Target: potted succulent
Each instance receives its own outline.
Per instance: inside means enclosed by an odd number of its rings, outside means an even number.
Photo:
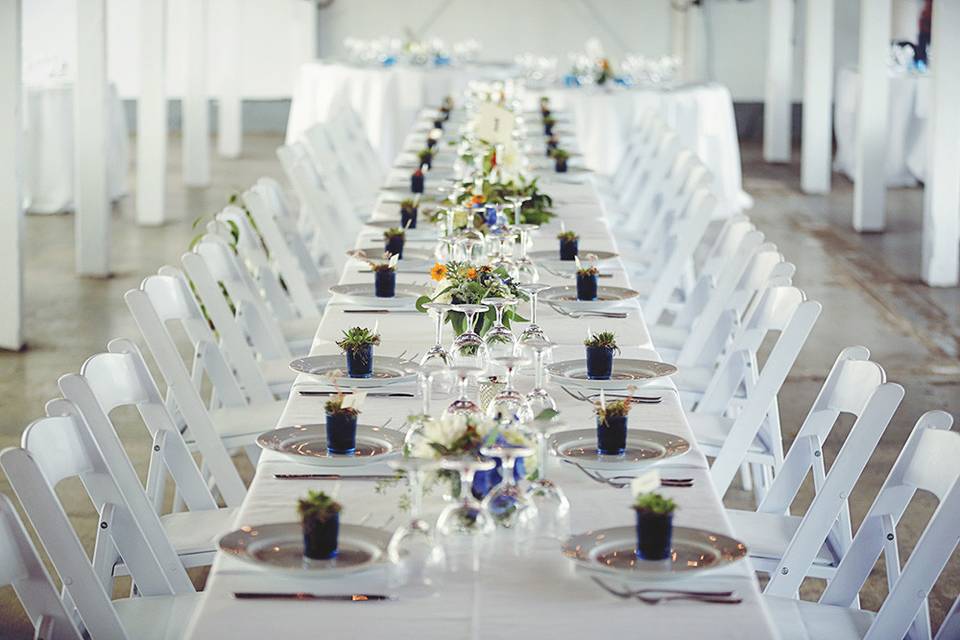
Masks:
[[[345,455],[350,455],[355,452],[356,442],[357,417],[361,411],[354,406],[345,406],[345,394],[339,394],[325,403],[326,430],[327,448],[330,453]]]
[[[343,337],[335,343],[345,353],[348,376],[358,378],[368,378],[372,375],[373,365],[373,347],[380,344],[380,336],[366,328],[360,327],[354,327],[343,332]]]
[[[454,106],[453,100],[451,96],[446,96],[443,100],[439,109],[440,112],[444,119],[444,120],[448,119],[451,112]]]
[[[318,492],[310,490],[305,498],[301,498],[298,502],[298,512],[301,518],[303,530],[304,550],[304,556],[310,559],[323,560],[332,558],[337,555],[339,524],[339,514],[342,509],[341,505],[323,492]]]
[[[552,157],[554,151],[558,148],[559,142],[559,138],[555,134],[551,134],[546,141],[546,153],[547,157]]]
[[[549,136],[553,134],[553,129],[556,123],[556,119],[551,116],[544,116],[543,121],[544,135]]]
[[[384,239],[384,249],[386,254],[393,255],[397,255],[399,260],[403,258],[403,252],[405,241],[405,229],[395,227],[386,230],[383,235]]]
[[[540,99],[540,109],[543,117],[549,117],[551,112],[550,107],[550,98],[546,96],[542,96]]]
[[[578,258],[574,257],[577,265],[576,279],[577,293],[577,299],[587,301],[596,300],[598,296],[598,280],[599,270],[595,265],[583,266]]]
[[[415,229],[416,227],[418,214],[418,203],[413,199],[405,199],[400,202],[401,227],[405,229]]]
[[[555,164],[555,171],[558,173],[565,173],[568,169],[568,163],[569,153],[563,149],[557,148],[552,151],[551,156],[553,157]]]
[[[564,230],[557,235],[559,242],[559,250],[560,260],[565,261],[573,261],[578,255],[578,243],[579,237],[574,231]]]
[[[632,397],[605,402],[601,401],[596,403],[594,411],[596,415],[597,435],[597,450],[602,455],[622,455],[626,448],[628,414],[632,406]]]
[[[647,560],[663,560],[671,556],[672,523],[673,515],[676,509],[676,504],[672,499],[666,498],[657,493],[649,492],[636,495],[633,505],[636,515],[637,546],[635,552],[637,557]]]
[[[388,298],[395,297],[396,281],[396,263],[399,256],[394,253],[387,262],[371,263],[371,267],[374,273],[375,296]]]
[[[592,334],[585,340],[587,377],[594,380],[609,380],[612,374],[613,366],[613,359],[615,354],[620,352],[613,332],[604,331]]]
[[[424,190],[424,171],[425,165],[420,165],[411,176],[411,193],[423,194]]]
[[[432,162],[434,154],[432,148],[425,148],[418,152],[418,158],[421,166],[425,165],[428,169],[432,168]]]

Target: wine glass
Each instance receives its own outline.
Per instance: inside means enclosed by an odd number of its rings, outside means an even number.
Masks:
[[[527,248],[529,240],[529,234],[533,231],[539,229],[539,226],[534,224],[516,224],[512,227],[519,233],[519,256],[514,260],[518,274],[518,279],[524,282],[536,283],[539,279],[539,273],[537,268],[533,261],[527,255]]]
[[[517,485],[515,477],[516,458],[525,458],[533,455],[533,449],[521,445],[497,444],[481,447],[481,454],[489,458],[499,458],[501,462],[501,481],[485,496],[482,505],[490,514],[498,526],[508,529],[522,529],[530,527],[537,515],[536,507],[523,490]]]
[[[449,366],[451,363],[451,354],[442,346],[443,328],[447,312],[456,309],[456,305],[434,302],[424,303],[423,307],[429,310],[436,320],[435,339],[435,344],[423,354],[420,360],[421,368],[432,361],[437,361],[444,366]]]
[[[387,556],[391,564],[389,579],[391,587],[404,586],[406,592],[413,594],[427,594],[435,592],[441,581],[446,562],[444,550],[437,541],[430,525],[421,518],[422,490],[424,473],[439,468],[438,461],[421,458],[408,457],[388,461],[389,467],[404,472],[409,486],[410,502],[410,519],[394,531],[387,547]]]
[[[512,241],[514,237],[513,231],[505,227],[492,237],[496,243],[496,254],[491,261],[490,264],[494,269],[501,268],[506,272],[509,277],[517,279],[518,275],[516,265],[512,259],[506,255],[505,250],[508,242]]]
[[[494,362],[506,370],[505,387],[498,393],[494,397],[487,408],[487,416],[497,420],[502,424],[509,424],[515,422],[525,422],[533,419],[532,411],[525,397],[513,387],[515,373],[518,367],[527,365],[530,361],[526,356],[499,356]]]
[[[488,358],[493,359],[502,356],[508,356],[513,355],[516,347],[516,340],[512,331],[503,323],[503,315],[506,307],[514,306],[518,303],[517,299],[498,297],[490,297],[482,299],[482,303],[494,309],[495,313],[495,321],[492,327],[488,330],[484,339],[487,348]]]
[[[480,459],[473,456],[454,457],[440,460],[441,468],[458,472],[460,482],[459,499],[446,506],[438,518],[436,527],[447,556],[449,570],[456,572],[459,568],[458,563],[467,555],[470,560],[469,566],[474,571],[479,570],[479,559],[485,543],[483,539],[488,537],[494,532],[496,525],[490,514],[473,495],[471,490],[475,472],[493,469],[496,464],[491,460]]]
[[[547,336],[541,327],[537,324],[537,312],[538,296],[540,292],[550,288],[550,286],[542,283],[529,282],[516,285],[518,289],[527,295],[530,301],[530,317],[529,322],[519,337],[519,344],[523,345],[528,341],[533,339],[542,340],[547,340]]]
[[[545,340],[535,340],[531,339],[523,346],[533,352],[534,372],[534,388],[526,394],[526,399],[529,404],[532,414],[535,418],[545,410],[556,411],[557,407],[556,403],[545,387],[545,362],[555,344]]]
[[[522,224],[522,207],[524,203],[531,200],[531,197],[517,194],[513,196],[506,198],[513,206],[514,216],[514,225],[518,225]]]
[[[475,379],[483,373],[484,369],[478,367],[466,366],[456,366],[453,370],[457,380],[458,396],[445,410],[446,414],[451,415],[464,415],[469,416],[483,414],[478,404],[469,398],[468,390],[468,386],[471,380]]]
[[[489,309],[486,305],[478,304],[455,304],[453,310],[464,314],[466,321],[466,330],[453,341],[452,352],[454,363],[471,365],[482,368],[485,366],[487,358],[486,345],[483,339],[475,330],[476,315]]]
[[[536,434],[538,454],[537,459],[537,478],[528,485],[526,492],[529,499],[536,505],[538,516],[536,523],[537,533],[541,537],[564,539],[569,535],[570,525],[570,504],[561,488],[552,481],[547,478],[548,455],[547,436],[559,428],[562,424],[554,417],[547,419],[536,419],[525,425]]]

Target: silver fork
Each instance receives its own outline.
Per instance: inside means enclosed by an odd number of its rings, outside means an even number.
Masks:
[[[691,600],[701,602],[724,604],[737,604],[742,602],[742,598],[738,597],[733,591],[692,591],[653,589],[625,590],[621,591],[611,587],[593,575],[591,579],[599,586],[612,595],[622,599],[636,599],[648,604],[654,604],[675,600]]]
[[[624,488],[630,485],[635,476],[623,475],[610,477],[606,477],[596,472],[592,472],[576,462],[565,458],[564,462],[573,465],[594,481],[601,484],[605,484],[614,488]],[[662,487],[669,488],[689,488],[694,486],[694,478],[661,478],[660,482]]]
[[[599,398],[599,394],[592,394],[588,396],[582,393],[573,391],[561,385],[561,389],[574,399],[593,404]],[[631,396],[631,402],[637,404],[655,404],[662,402],[662,396]],[[612,394],[605,397],[613,399],[620,398],[626,399],[626,396]]]
[[[623,319],[627,318],[627,312],[608,312],[596,310],[571,311],[567,310],[553,302],[547,302],[548,306],[558,313],[572,319],[579,319],[585,317],[598,317],[614,319]]]

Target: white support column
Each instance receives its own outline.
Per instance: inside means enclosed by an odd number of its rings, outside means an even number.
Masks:
[[[860,12],[859,91],[857,143],[855,158],[853,228],[860,232],[873,232],[885,230],[885,220],[887,135],[889,104],[889,81],[888,74],[889,42],[891,27],[891,0],[861,0]]]
[[[682,5],[670,3],[670,37],[671,55],[681,60],[681,66],[679,72],[679,79],[685,82],[688,78],[688,70],[689,64],[687,47],[688,35],[688,13],[689,9],[681,9],[677,7]]]
[[[166,212],[165,191],[167,148],[167,99],[165,87],[166,23],[166,0],[140,0],[140,93],[137,104],[137,164],[136,219],[140,225],[160,225],[170,219]]]
[[[807,0],[805,35],[804,87],[801,155],[801,188],[805,193],[828,194],[831,188],[833,71],[834,59],[834,0]]]
[[[222,157],[235,158],[240,155],[242,146],[242,119],[241,82],[242,53],[244,49],[241,37],[241,28],[243,0],[223,0],[219,20],[218,30],[224,38],[223,46],[226,54],[222,57],[225,64],[220,73],[220,82],[218,120],[218,152]]]
[[[24,345],[23,332],[23,259],[22,252],[23,218],[21,184],[21,173],[23,164],[22,129],[22,84],[21,77],[22,13],[21,0],[11,0],[0,3],[0,121],[7,124],[0,128],[0,294],[4,298],[0,309],[0,349],[20,350]]]
[[[922,279],[931,286],[957,286],[960,272],[960,117],[960,38],[956,37],[960,30],[960,4],[954,0],[935,0],[933,7],[931,43],[932,79],[932,111],[928,139],[930,147],[924,198],[924,208],[922,252]]]
[[[208,103],[206,87],[207,7],[207,0],[191,0],[184,4],[184,42],[185,56],[188,62],[182,113],[183,153],[183,173],[184,183],[189,186],[207,186],[210,181],[210,149]]]
[[[764,158],[767,162],[786,163],[790,161],[791,149],[792,75],[793,63],[793,40],[794,4],[793,0],[769,0],[769,25],[764,110],[763,151]]]
[[[74,90],[75,186],[75,233],[76,267],[79,275],[99,277],[110,276],[110,239],[111,205],[108,193],[107,170],[108,85],[106,70],[106,0],[77,0],[77,76]]]

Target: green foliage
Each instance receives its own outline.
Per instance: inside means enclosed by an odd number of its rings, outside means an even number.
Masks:
[[[298,512],[302,520],[323,522],[337,514],[342,510],[342,505],[322,491],[319,492],[310,490],[306,497],[298,500]]]
[[[568,242],[577,240],[580,238],[576,232],[568,230],[558,233],[557,238],[562,241]]]
[[[405,236],[405,230],[401,228],[395,227],[386,230],[383,234],[384,239],[389,239],[395,237],[401,237]]]
[[[596,347],[608,349],[612,349],[619,352],[619,350],[614,332],[604,331],[590,335],[584,342],[584,345],[588,347]]]
[[[362,327],[354,327],[343,331],[343,337],[335,343],[345,352],[360,350],[368,346],[375,346],[380,344],[380,335],[374,333],[369,329]]]
[[[615,400],[608,402],[604,405],[596,403],[594,408],[594,412],[598,417],[601,424],[606,424],[608,418],[613,418],[624,417],[628,415],[633,405],[631,396],[627,398]]]
[[[661,515],[670,515],[677,509],[676,504],[673,499],[665,498],[657,493],[650,492],[642,494],[636,497],[633,506],[634,510]]]
[[[563,161],[568,159],[570,155],[567,151],[559,148],[551,150],[551,157],[558,161]]]

